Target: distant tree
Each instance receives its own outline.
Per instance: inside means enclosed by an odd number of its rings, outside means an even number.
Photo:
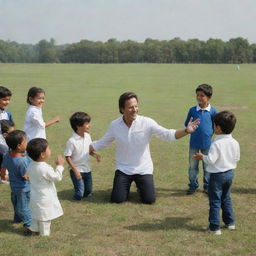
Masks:
[[[224,62],[225,43],[222,40],[218,39],[214,39],[210,38],[207,42],[203,44],[203,47],[201,53],[201,58],[202,62],[211,63],[220,63]]]
[[[47,40],[43,40],[39,41],[38,46],[38,61],[41,63],[53,63],[57,62],[57,56],[56,52],[55,43],[54,39],[52,39],[48,42]]]
[[[200,63],[202,60],[202,56],[201,58],[202,53],[202,49],[204,44],[205,43],[197,39],[189,39],[186,43],[187,49],[188,61],[194,63]]]
[[[225,60],[226,62],[237,63],[248,63],[252,61],[252,52],[247,39],[246,39],[239,37],[238,38],[234,38],[229,40],[226,44],[225,51]]]

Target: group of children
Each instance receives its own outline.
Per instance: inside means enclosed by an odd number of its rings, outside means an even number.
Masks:
[[[1,135],[0,146],[1,176],[2,182],[6,182],[7,170],[9,171],[9,179],[11,190],[11,199],[14,209],[14,222],[18,223],[23,222],[26,234],[49,236],[51,221],[63,214],[54,183],[62,179],[64,159],[60,156],[57,157],[55,170],[45,162],[52,154],[46,138],[45,128],[60,121],[59,116],[45,123],[42,116],[42,108],[45,98],[45,93],[43,89],[35,87],[30,88],[27,98],[28,108],[25,118],[24,131],[14,129],[14,125],[11,113],[6,110],[12,94],[7,88],[0,86],[0,111]],[[231,133],[235,127],[236,119],[232,112],[226,111],[218,112],[209,104],[212,94],[212,86],[202,83],[196,90],[197,105],[190,109],[185,122],[185,127],[190,119],[200,119],[200,124],[197,130],[190,136],[189,161],[189,188],[186,194],[191,195],[199,188],[198,177],[198,170],[199,161],[203,159],[204,179],[204,192],[208,194],[210,205],[208,231],[215,234],[221,234],[220,225],[220,208],[223,212],[222,217],[227,228],[231,230],[235,229],[233,209],[230,194],[233,176],[233,172],[240,157],[239,143],[232,137]],[[64,155],[70,168],[70,176],[74,186],[73,201],[92,196],[92,179],[89,158],[90,154],[100,162],[100,155],[90,151],[91,138],[89,133],[91,117],[83,112],[76,112],[70,118],[70,124],[74,132],[67,142]],[[210,141],[214,131],[217,136],[215,140]]]

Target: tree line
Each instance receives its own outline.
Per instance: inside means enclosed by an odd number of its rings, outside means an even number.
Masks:
[[[256,44],[249,44],[248,40],[241,37],[237,37],[225,42],[220,39],[210,39],[206,41],[202,41],[197,39],[190,39],[186,41],[179,38],[175,38],[169,41],[165,40],[161,41],[151,39],[147,39],[142,43],[130,40],[124,41],[118,41],[115,39],[110,39],[106,42],[83,40],[77,43],[60,45],[56,45],[54,39],[40,41],[36,44],[22,44],[12,41],[8,41],[0,40],[0,62],[5,63],[256,63]]]

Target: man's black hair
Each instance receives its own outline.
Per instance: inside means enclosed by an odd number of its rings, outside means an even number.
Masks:
[[[122,109],[124,109],[125,105],[125,102],[130,99],[133,98],[135,98],[137,101],[138,103],[138,98],[136,94],[133,92],[126,92],[122,94],[119,98],[119,111],[122,115],[123,114]]]

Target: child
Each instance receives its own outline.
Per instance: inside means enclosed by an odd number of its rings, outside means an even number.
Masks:
[[[4,154],[8,153],[9,149],[6,143],[5,139],[8,134],[9,133],[14,130],[14,126],[15,126],[14,122],[10,120],[0,120],[1,133],[0,136],[0,172],[1,178],[0,183],[7,184],[9,184],[8,180],[8,176],[6,168],[2,168],[1,166]]]
[[[198,152],[194,157],[198,160],[203,160],[207,165],[207,170],[210,174],[208,194],[209,196],[210,209],[209,214],[209,222],[210,224],[206,231],[217,235],[221,235],[220,224],[220,208],[222,208],[222,218],[225,225],[230,231],[235,229],[234,217],[231,198],[230,195],[232,182],[234,174],[233,170],[236,168],[236,164],[240,159],[240,150],[239,143],[232,137],[231,133],[235,127],[236,121],[234,114],[228,111],[223,111],[216,114],[213,119],[216,137],[212,143],[208,155],[204,155]]]
[[[89,115],[83,112],[75,112],[70,118],[70,123],[72,128],[74,132],[72,136],[67,142],[65,152],[64,154],[67,162],[71,168],[70,173],[71,179],[73,183],[75,192],[74,190],[73,200],[80,200],[84,197],[92,196],[92,182],[91,169],[89,165],[89,146],[92,141],[89,132],[91,119]],[[98,163],[100,160],[100,156],[92,151],[91,155],[97,159]]]
[[[26,136],[24,132],[19,130],[11,131],[6,138],[6,143],[10,149],[10,153],[5,154],[3,158],[2,167],[9,169],[9,178],[11,190],[11,199],[14,209],[14,222],[17,223],[23,222],[23,226],[25,227],[25,234],[29,235],[31,232],[29,228],[31,224],[31,216],[29,207],[30,193],[30,186],[29,181],[25,178],[25,174],[30,161],[29,158],[25,157],[24,154],[26,150],[27,143]]]
[[[193,158],[194,155],[200,151],[207,156],[210,146],[211,142],[211,138],[213,134],[213,127],[212,118],[217,112],[215,108],[211,107],[209,101],[212,95],[212,87],[207,84],[202,84],[197,87],[196,92],[196,96],[198,104],[190,109],[185,122],[185,126],[187,126],[190,119],[193,118],[193,120],[199,118],[200,122],[199,126],[196,131],[192,133],[190,137],[189,158],[189,168],[188,172],[189,178],[189,188],[186,195],[191,195],[197,190],[199,186],[198,179],[199,165],[199,161]],[[204,192],[207,193],[208,189],[209,175],[206,171],[206,167],[203,162],[204,179]]]
[[[8,88],[1,86],[0,87],[0,120],[9,120],[13,121],[12,114],[8,111],[6,109],[7,106],[9,105],[12,94],[10,90]]]
[[[31,140],[28,144],[27,148],[27,152],[30,158],[33,159],[28,168],[27,174],[28,174],[31,185],[31,197],[30,204],[32,219],[31,229],[34,235],[49,236],[50,234],[50,230],[51,220],[63,215],[63,211],[57,196],[56,188],[54,183],[62,179],[62,173],[64,169],[63,165],[65,160],[59,155],[56,159],[56,171],[49,165],[45,161],[50,157],[51,153],[47,140],[41,138],[37,138]]]
[[[29,89],[27,97],[27,103],[30,104],[26,113],[24,125],[24,131],[26,131],[28,143],[31,139],[36,138],[46,138],[45,128],[56,123],[60,121],[60,117],[56,117],[48,122],[45,123],[42,116],[42,109],[41,109],[45,100],[45,93],[43,89],[35,87],[33,87]]]

